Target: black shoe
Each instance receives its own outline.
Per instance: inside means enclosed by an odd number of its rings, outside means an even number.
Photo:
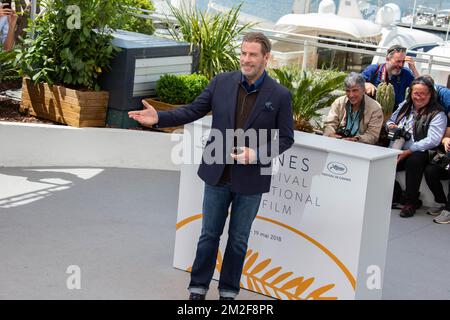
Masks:
[[[221,296],[220,295],[219,300],[235,300],[235,298],[231,297],[225,297]]]
[[[405,218],[412,217],[415,213],[417,209],[421,208],[422,204],[422,200],[418,200],[416,204],[405,204],[401,210],[400,214],[400,217]]]
[[[205,294],[191,293],[190,292],[189,299],[190,300],[205,300],[206,296]]]
[[[414,206],[409,204],[405,204],[407,205],[404,205],[400,212],[400,217],[405,218],[412,217],[415,213],[416,210]]]

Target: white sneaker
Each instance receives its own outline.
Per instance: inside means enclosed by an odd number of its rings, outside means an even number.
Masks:
[[[450,212],[446,210],[443,210],[441,214],[432,220],[436,223],[441,224],[449,224],[450,222]]]
[[[430,207],[428,208],[426,213],[433,216],[439,216],[444,209],[445,207],[445,203],[440,203],[434,202],[434,204]]]

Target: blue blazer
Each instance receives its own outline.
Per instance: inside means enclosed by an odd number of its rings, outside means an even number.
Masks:
[[[155,127],[170,127],[182,125],[195,121],[212,111],[212,128],[220,131],[225,142],[226,129],[235,129],[235,114],[238,91],[242,75],[240,71],[219,74],[213,78],[205,90],[190,104],[171,111],[158,112],[159,121]],[[294,141],[293,118],[291,103],[291,95],[289,91],[270,77],[266,75],[257,97],[255,104],[245,124],[244,131],[251,129],[279,129],[275,136],[258,134],[257,153],[262,145],[266,145],[268,151],[275,138],[279,144],[279,151],[275,154],[268,154],[268,158],[274,158],[292,146]],[[259,160],[254,164],[245,165],[239,164],[232,164],[230,169],[231,191],[244,194],[256,194],[268,192],[270,189],[271,175],[261,174],[261,168],[270,167],[271,163],[263,163]],[[203,157],[198,172],[199,177],[208,184],[217,186],[225,167],[225,160],[232,150],[226,150],[227,146],[223,143],[222,157],[220,163],[206,164]],[[205,148],[214,141],[210,135]]]

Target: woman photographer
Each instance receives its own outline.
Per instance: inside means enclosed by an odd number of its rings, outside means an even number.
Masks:
[[[391,133],[399,129],[404,129],[401,131],[409,133],[410,139],[405,141],[401,149],[404,151],[398,156],[397,163],[397,171],[405,170],[406,189],[404,202],[405,203],[400,213],[401,218],[412,217],[417,209],[421,207],[422,203],[419,199],[419,191],[420,185],[425,168],[429,162],[429,150],[433,149],[439,145],[446,129],[447,123],[447,117],[443,111],[442,107],[437,103],[437,96],[432,78],[428,76],[420,76],[413,80],[410,89],[410,93],[405,103],[395,111],[386,124],[391,136],[398,136]],[[396,185],[393,202],[396,202],[398,195],[402,193],[399,184],[396,180]]]

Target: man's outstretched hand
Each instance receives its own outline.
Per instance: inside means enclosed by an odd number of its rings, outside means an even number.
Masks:
[[[151,126],[158,123],[159,119],[157,113],[157,112],[154,108],[154,107],[144,100],[142,100],[143,106],[144,104],[144,109],[142,110],[136,111],[132,111],[128,112],[129,117],[137,121],[142,125],[147,126]]]

